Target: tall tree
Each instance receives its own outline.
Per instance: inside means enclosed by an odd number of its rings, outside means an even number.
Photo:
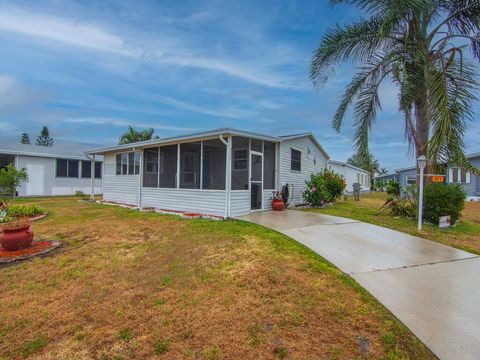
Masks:
[[[311,79],[316,86],[326,82],[337,64],[346,61],[353,61],[361,64],[357,73],[347,87],[332,122],[334,128],[340,132],[348,107],[353,106],[355,134],[354,141],[358,152],[367,155],[369,132],[381,107],[378,91],[380,84],[389,80],[397,86],[399,94],[399,108],[403,112],[406,137],[417,158],[424,154],[433,163],[449,162],[478,173],[465,156],[463,136],[468,124],[473,119],[472,106],[478,87],[478,80],[474,62],[480,61],[480,0],[331,0],[332,4],[344,3],[356,6],[369,17],[359,21],[329,29],[314,54],[310,70]],[[474,61],[467,59],[471,53]]]
[[[154,132],[153,128],[142,130],[138,130],[134,127],[132,126],[128,126],[128,131],[121,136],[119,140],[119,144],[124,144],[133,143],[141,141],[151,140],[153,138],[158,138],[158,136],[153,137]]]
[[[25,144],[31,144],[31,141],[28,133],[22,133],[20,141],[20,143]]]
[[[54,141],[50,136],[48,128],[45,126],[44,125],[38,137],[37,135],[36,141],[36,145],[41,146],[45,146],[49,147],[53,145]]]

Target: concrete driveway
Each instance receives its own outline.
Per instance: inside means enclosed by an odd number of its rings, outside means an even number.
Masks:
[[[237,218],[265,226],[290,236],[319,254],[350,275],[374,296],[405,324],[441,359],[480,359],[480,257],[454,248],[385,228],[349,219],[291,210],[280,212],[267,211],[253,213]]]

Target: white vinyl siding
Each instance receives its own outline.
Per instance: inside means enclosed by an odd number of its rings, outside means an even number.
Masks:
[[[326,157],[309,136],[299,138],[286,140],[280,144],[279,159],[279,168],[280,186],[278,186],[279,190],[287,183],[294,185],[292,200],[292,205],[304,203],[302,193],[305,189],[305,181],[310,179],[311,174],[317,174],[326,168]],[[291,171],[291,148],[301,151],[301,171]]]
[[[370,191],[370,175],[368,172],[357,169],[352,167],[347,164],[334,162],[332,160],[329,164],[329,169],[333,171],[338,174],[342,175],[346,183],[346,192],[353,192],[353,183],[359,183],[361,186],[361,191]]]
[[[142,187],[142,207],[151,207],[159,209],[198,213],[210,215],[221,216],[225,215],[225,190],[213,190],[160,188]]]
[[[249,190],[237,190],[231,192],[231,199],[230,208],[232,217],[238,216],[249,213],[251,208],[251,196]]]
[[[116,154],[112,153],[109,153],[104,155],[104,174],[103,178],[104,188],[104,193],[103,200],[133,205],[138,205],[138,187],[140,175],[124,175],[120,176],[116,175]]]

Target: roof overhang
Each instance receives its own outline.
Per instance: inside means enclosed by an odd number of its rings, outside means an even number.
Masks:
[[[157,139],[133,143],[98,149],[85,152],[89,155],[100,154],[125,150],[137,150],[155,146],[174,144],[184,142],[190,142],[196,140],[205,140],[217,138],[220,136],[236,136],[247,137],[255,139],[273,142],[282,142],[281,138],[250,132],[227,128],[223,128],[204,132],[201,132],[179,136]]]
[[[334,164],[351,168],[355,170],[367,173],[370,173],[367,170],[357,167],[347,163],[334,160],[329,160],[329,164],[330,163]]]
[[[4,149],[0,149],[0,154],[7,155],[14,155],[29,156],[33,157],[54,158],[68,159],[79,160],[87,160],[89,159],[85,156],[65,155],[61,154],[47,153],[31,152],[14,150]]]
[[[298,134],[290,135],[279,136],[280,139],[284,141],[287,140],[291,140],[304,137],[309,137],[319,149],[325,156],[328,161],[330,158],[329,154],[326,151],[311,132],[306,132],[308,133],[302,133]]]

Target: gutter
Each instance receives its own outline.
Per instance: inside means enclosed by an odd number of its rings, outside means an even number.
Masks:
[[[231,207],[231,169],[232,143],[232,139],[231,135],[226,141],[222,134],[220,133],[219,138],[226,147],[226,178],[225,201],[225,218],[230,217]]]

